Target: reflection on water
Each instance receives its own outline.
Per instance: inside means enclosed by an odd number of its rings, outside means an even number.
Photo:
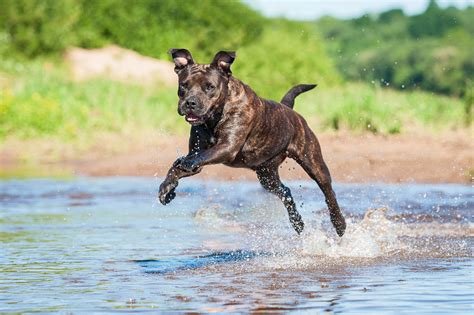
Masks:
[[[144,272],[149,273],[159,273],[157,274],[175,273],[179,271],[201,268],[211,265],[241,261],[248,261],[252,258],[263,255],[264,254],[251,251],[239,250],[234,251],[222,252],[214,252],[214,253],[202,256],[186,258],[179,258],[159,259],[136,260],[134,261],[144,268]]]
[[[335,185],[338,198],[348,218],[347,232],[343,238],[338,238],[330,224],[322,195],[314,183],[293,181],[290,185],[307,227],[301,236],[296,235],[290,225],[284,208],[277,199],[263,191],[256,183],[238,182],[219,183],[185,179],[179,187],[178,197],[167,207],[156,204],[155,196],[159,181],[154,179],[132,178],[83,179],[69,180],[13,180],[0,182],[0,311],[93,312],[116,310],[164,311],[171,310],[210,312],[274,311],[279,312],[297,311],[312,314],[316,312],[371,313],[473,313],[473,223],[474,193],[471,187],[458,185]]]

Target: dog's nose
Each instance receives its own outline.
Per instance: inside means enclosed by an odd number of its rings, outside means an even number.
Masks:
[[[192,97],[191,97],[187,99],[185,103],[187,108],[192,109],[196,108],[197,102],[196,98]]]

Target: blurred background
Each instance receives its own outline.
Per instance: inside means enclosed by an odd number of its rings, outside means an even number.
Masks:
[[[109,145],[114,152],[123,151],[148,135],[186,135],[189,127],[177,113],[176,80],[167,50],[172,47],[188,48],[199,63],[208,63],[218,50],[237,50],[237,59],[233,66],[233,74],[254,88],[260,96],[279,100],[292,85],[302,83],[317,83],[319,88],[297,99],[296,110],[307,118],[313,129],[323,133],[368,134],[385,136],[396,135],[424,134],[438,136],[451,133],[471,137],[474,61],[474,7],[472,1],[455,0],[437,1],[315,1],[303,0],[291,1],[249,0],[241,1],[205,0],[199,1],[119,0],[0,0],[0,145],[4,166],[13,161],[45,159],[60,159],[98,147],[103,149]]]
[[[43,313],[75,314],[154,312],[287,314],[293,311],[309,314],[473,314],[474,246],[474,131],[472,127],[474,67],[474,0],[7,0],[0,0],[0,314]],[[181,179],[173,202],[163,207],[157,200],[159,186],[175,159],[187,153],[190,126],[177,112],[177,79],[168,49],[188,48],[198,63],[209,63],[218,50],[237,50],[232,74],[251,86],[262,97],[278,100],[295,84],[318,83],[317,88],[297,97],[294,109],[303,115],[318,137],[347,226],[344,238],[339,238],[332,227],[322,192],[298,164],[288,158],[280,167],[279,176],[291,190],[306,226],[302,235],[296,235],[280,200],[260,187],[255,172],[218,165],[206,166],[199,175]]]

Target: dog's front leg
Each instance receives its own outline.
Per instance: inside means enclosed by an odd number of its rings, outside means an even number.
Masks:
[[[197,152],[190,154],[183,159],[179,165],[179,167],[188,172],[194,171],[206,165],[225,163],[229,163],[233,161],[243,146],[250,128],[250,124],[243,118],[225,121],[217,133],[220,135],[215,144]]]
[[[178,182],[180,178],[191,176],[200,172],[201,168],[191,171],[187,171],[181,167],[181,163],[187,157],[179,157],[173,164],[169,170],[165,179],[160,186],[159,193],[159,200],[164,205],[172,201],[176,195],[175,190],[178,185]],[[189,151],[188,156],[194,155],[203,150],[204,150],[212,145],[212,135],[206,127],[202,126],[193,126],[191,129],[189,141]]]
[[[194,154],[191,154],[183,158],[178,167],[184,171],[189,172],[193,172],[201,169],[204,165],[217,164],[224,163],[233,161],[241,148],[234,145],[224,143],[217,143],[216,145],[210,148]]]
[[[160,186],[159,191],[159,199],[162,204],[165,205],[172,201],[176,197],[175,190],[178,185],[178,182],[180,178],[191,176],[196,174],[200,172],[202,168],[198,168],[192,171],[187,171],[180,167],[181,163],[187,157],[180,157],[174,162],[172,166],[169,170],[165,179]]]
[[[199,173],[204,165],[222,163],[228,161],[234,157],[235,157],[234,151],[229,147],[217,144],[216,145],[208,149],[201,151],[190,152],[187,156],[178,158],[168,172],[165,180],[160,186],[159,199],[161,203],[165,205],[175,198],[175,189],[178,185],[178,180],[181,178],[191,176]]]

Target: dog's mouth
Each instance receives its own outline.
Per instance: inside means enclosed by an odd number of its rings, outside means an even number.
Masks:
[[[192,113],[188,113],[187,115],[186,113],[185,119],[188,123],[193,124],[198,123],[202,121],[202,119],[201,117],[196,115]]]

